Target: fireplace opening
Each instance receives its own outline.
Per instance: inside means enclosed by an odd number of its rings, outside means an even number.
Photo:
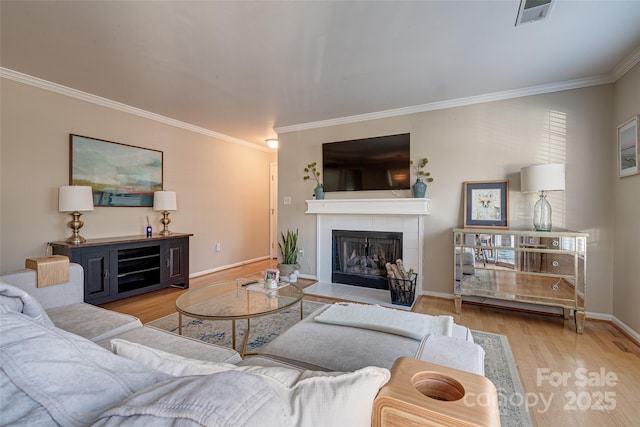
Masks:
[[[402,232],[383,232],[332,230],[332,282],[379,289],[388,289],[385,264],[389,262],[394,263],[397,259],[402,258]]]

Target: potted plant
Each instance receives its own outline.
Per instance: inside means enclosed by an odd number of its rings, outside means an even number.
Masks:
[[[309,164],[303,169],[306,174],[303,178],[305,180],[315,179],[317,185],[314,190],[315,198],[319,200],[324,198],[324,192],[323,185],[320,181],[320,173],[317,169],[317,164],[318,163],[314,162]]]
[[[427,187],[424,181],[433,182],[433,178],[431,177],[431,173],[424,170],[429,161],[428,158],[424,158],[419,161],[419,163],[415,165],[413,159],[409,162],[416,172],[417,178],[416,183],[412,186],[415,199],[416,198],[422,198],[425,196]]]
[[[297,228],[296,231],[287,230],[286,234],[281,231],[281,242],[278,243],[282,256],[282,263],[278,265],[281,275],[288,276],[295,270],[301,268],[297,262],[298,248],[298,239],[299,233]]]

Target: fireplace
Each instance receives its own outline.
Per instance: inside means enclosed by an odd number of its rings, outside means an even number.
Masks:
[[[418,295],[421,291],[423,275],[424,219],[429,213],[429,199],[421,198],[387,198],[383,199],[332,199],[310,200],[306,201],[308,209],[306,213],[316,215],[316,239],[317,245],[315,267],[317,283],[332,284],[332,251],[333,247],[332,236],[332,230],[375,231],[394,232],[402,234],[402,258],[406,268],[413,268],[418,277]]]
[[[332,282],[379,289],[388,289],[385,266],[387,262],[395,263],[396,259],[402,259],[403,234],[398,232],[357,231],[351,230],[332,230],[332,271],[331,278]]]

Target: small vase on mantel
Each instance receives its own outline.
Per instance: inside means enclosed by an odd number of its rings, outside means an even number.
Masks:
[[[321,184],[319,183],[314,190],[315,198],[317,200],[321,200],[325,198],[325,192],[324,194],[323,184]]]
[[[426,193],[427,185],[423,182],[422,178],[417,178],[416,182],[413,184],[412,189],[413,187],[414,198],[424,198]]]

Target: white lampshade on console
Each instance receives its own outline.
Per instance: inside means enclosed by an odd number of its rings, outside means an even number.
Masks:
[[[155,191],[154,194],[154,198],[153,211],[163,211],[163,217],[161,221],[163,225],[163,229],[159,234],[165,237],[173,233],[168,229],[168,225],[171,221],[169,217],[169,211],[173,211],[177,210],[177,206],[176,193],[172,191]]]
[[[552,213],[551,206],[546,198],[546,192],[553,191],[561,191],[565,189],[565,164],[545,164],[526,167],[521,169],[521,192],[540,192],[540,198],[534,206],[533,224],[536,231],[551,231],[552,221]]]
[[[93,202],[92,188],[89,186],[61,186],[59,189],[59,211],[70,213],[73,219],[66,224],[71,228],[73,233],[70,237],[66,239],[66,243],[77,244],[86,242],[86,239],[79,234],[79,230],[85,224],[80,220],[81,212],[93,211],[94,207]]]

